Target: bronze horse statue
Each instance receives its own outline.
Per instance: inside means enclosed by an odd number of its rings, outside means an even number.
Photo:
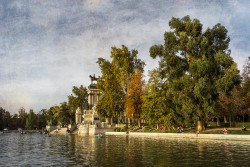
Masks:
[[[94,82],[92,81],[97,81],[99,77],[100,79],[100,75],[98,78],[95,76],[95,73],[92,77],[92,75],[89,75],[91,82],[92,83]]]

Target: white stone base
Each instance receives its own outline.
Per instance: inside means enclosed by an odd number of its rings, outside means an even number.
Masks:
[[[78,135],[95,135],[99,133],[105,134],[103,133],[107,132],[113,132],[114,130],[114,128],[106,128],[98,127],[95,125],[83,124],[79,126],[78,131]]]

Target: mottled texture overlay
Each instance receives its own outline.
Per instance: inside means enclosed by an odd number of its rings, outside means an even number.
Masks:
[[[82,85],[87,86],[90,82],[88,75],[93,74],[100,74],[99,69],[96,63],[98,56],[109,60],[110,54],[110,48],[113,46],[120,47],[123,43],[130,49],[138,49],[140,58],[145,61],[147,65],[145,69],[146,72],[156,67],[158,62],[149,57],[149,47],[154,44],[159,44],[163,43],[163,35],[165,31],[169,31],[168,21],[173,17],[177,17],[181,18],[186,15],[190,15],[190,17],[199,19],[203,25],[204,31],[207,27],[211,27],[217,23],[221,23],[228,29],[228,33],[231,39],[230,47],[232,51],[232,56],[238,64],[238,68],[242,69],[243,65],[250,54],[250,17],[250,1],[244,0],[140,0],[35,0],[0,0],[0,7],[0,106],[13,113],[17,113],[19,108],[24,106],[28,111],[31,107],[35,112],[67,100],[67,96],[71,94],[72,87]]]

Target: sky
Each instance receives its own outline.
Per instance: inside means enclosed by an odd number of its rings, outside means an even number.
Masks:
[[[188,15],[192,18],[198,18],[203,25],[203,30],[216,24],[220,23],[226,27],[231,40],[230,45],[231,55],[241,71],[250,53],[250,1],[246,0],[127,0],[17,0],[0,0],[0,106],[11,113],[18,113],[19,108],[24,107],[27,111],[31,109],[37,112],[43,109],[47,109],[62,102],[67,101],[67,96],[72,93],[72,87],[82,85],[87,87],[90,83],[89,75],[100,75],[100,70],[96,61],[100,56],[110,61],[110,51],[113,46],[120,47],[123,45],[127,46],[129,50],[136,49],[139,51],[138,57],[146,62],[145,72],[158,66],[158,61],[149,57],[149,47],[155,44],[163,44],[163,36],[165,31],[170,31],[168,24],[169,20],[173,17],[181,18]]]

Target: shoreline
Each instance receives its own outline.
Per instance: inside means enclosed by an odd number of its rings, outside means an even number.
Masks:
[[[190,133],[164,133],[146,132],[104,132],[106,133],[102,133],[106,136],[125,136],[138,137],[161,138],[167,138],[191,139],[201,139],[218,140],[222,140],[241,141],[250,141],[250,135],[231,134],[208,134]],[[52,135],[66,135],[68,134],[64,132],[54,133],[53,132],[49,134]],[[76,130],[73,132],[69,134],[73,135],[79,135]],[[89,135],[88,133],[87,137]]]
[[[250,141],[250,135],[246,135],[228,134],[207,134],[189,133],[155,133],[137,132],[106,132],[105,135],[115,135],[119,136],[124,135],[136,137],[163,137],[176,138],[180,138],[197,139],[203,139],[220,140],[239,140]]]

